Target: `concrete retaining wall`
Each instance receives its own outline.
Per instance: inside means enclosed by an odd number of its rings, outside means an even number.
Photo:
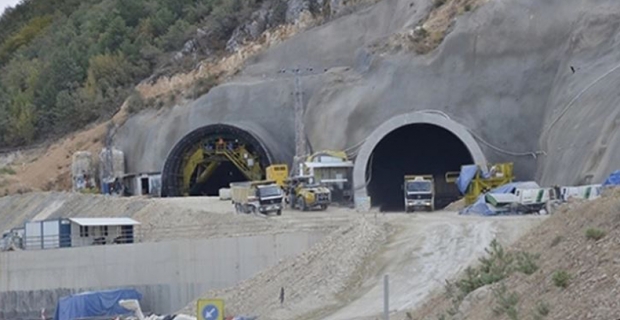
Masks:
[[[0,253],[0,300],[2,304],[0,319],[13,319],[40,318],[40,310],[46,307],[47,314],[53,311],[58,297],[74,292],[109,288],[128,287],[136,288],[144,295],[143,308],[147,311],[163,314],[176,311],[208,290],[231,286],[275,264],[282,259],[295,256],[308,249],[322,238],[323,234],[297,233],[233,238],[194,240],[184,240],[169,242],[29,251]]]

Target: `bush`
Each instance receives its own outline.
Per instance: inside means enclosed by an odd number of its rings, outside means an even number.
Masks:
[[[586,238],[590,240],[597,240],[595,241],[602,239],[606,234],[606,232],[602,230],[594,228],[590,228],[586,230]]]
[[[507,252],[495,238],[486,250],[488,256],[480,259],[480,265],[474,268],[468,267],[465,271],[464,277],[454,283],[446,281],[445,289],[446,297],[451,301],[451,307],[445,312],[450,316],[457,315],[459,307],[464,298],[470,293],[479,288],[488,285],[496,283],[506,278],[515,272],[519,272],[530,275],[538,270],[537,261],[541,255],[537,254],[532,254],[525,252]],[[512,318],[511,314],[517,314],[509,308],[504,311]],[[505,296],[504,302],[510,302],[510,296]]]
[[[554,285],[558,287],[565,288],[568,286],[571,279],[571,275],[567,272],[562,270],[558,270],[560,271],[556,271],[553,275],[552,278]]]
[[[518,312],[517,305],[519,301],[519,295],[515,292],[508,292],[507,287],[503,283],[497,288],[492,290],[495,298],[496,304],[493,310],[494,314],[498,316],[505,314],[512,320],[518,320]]]
[[[15,175],[16,174],[15,170],[8,166],[6,166],[1,168],[0,169],[0,175],[5,174],[11,175]]]
[[[525,252],[520,252],[516,254],[516,270],[527,275],[531,275],[538,270],[538,266],[535,261],[541,256],[537,254],[532,254]]]
[[[143,99],[141,94],[137,91],[134,91],[129,97],[127,103],[127,109],[130,114],[139,112],[140,111],[146,107],[146,105]]]
[[[465,277],[457,282],[456,286],[460,291],[459,295],[460,299],[464,298],[466,295],[480,287],[498,282],[504,279],[514,272],[521,272],[527,275],[533,274],[539,268],[535,260],[539,259],[539,254],[532,254],[525,252],[520,252],[512,253],[508,252],[494,239],[486,250],[488,256],[480,259],[480,266],[476,268],[470,267],[465,270]]]
[[[536,313],[541,316],[547,316],[550,312],[550,308],[548,304],[542,301],[538,301],[536,305]]]

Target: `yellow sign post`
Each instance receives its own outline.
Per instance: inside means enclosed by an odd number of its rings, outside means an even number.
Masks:
[[[199,299],[197,303],[197,320],[224,320],[224,301],[220,299]]]

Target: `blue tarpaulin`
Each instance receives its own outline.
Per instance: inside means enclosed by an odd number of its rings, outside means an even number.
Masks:
[[[71,320],[83,318],[102,316],[113,316],[130,314],[132,311],[126,309],[119,305],[120,300],[134,299],[141,300],[142,296],[139,292],[133,289],[119,289],[115,290],[111,290],[81,293],[61,298],[57,304],[54,320]]]
[[[465,194],[468,187],[471,182],[475,176],[478,170],[478,166],[476,165],[465,165],[461,167],[461,171],[456,181],[456,184],[461,194]]]
[[[490,205],[486,202],[485,195],[487,194],[481,194],[477,199],[475,203],[468,207],[462,210],[459,214],[466,215],[483,215],[487,216],[500,214],[499,212],[492,209]],[[539,185],[535,182],[513,182],[501,186],[491,190],[489,193],[497,194],[498,193],[503,194],[510,193],[514,193],[516,188],[539,188]]]
[[[620,170],[619,170],[610,174],[610,175],[605,181],[602,185],[603,186],[620,186]]]

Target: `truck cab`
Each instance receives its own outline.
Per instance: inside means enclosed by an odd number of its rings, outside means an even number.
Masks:
[[[256,191],[256,197],[258,201],[258,210],[260,213],[267,214],[270,212],[275,212],[281,216],[283,195],[281,187],[274,183],[275,184],[261,185],[257,186]]]
[[[434,181],[432,175],[407,175],[404,179],[404,196],[405,212],[412,212],[419,208],[423,208],[427,211],[434,211],[434,202],[435,198]]]
[[[282,204],[283,196],[281,188],[273,181],[256,181],[252,182],[238,182],[230,184],[231,190],[231,199],[236,211],[246,213],[259,213],[267,215],[272,212],[276,212],[277,215],[281,215],[282,211]]]

